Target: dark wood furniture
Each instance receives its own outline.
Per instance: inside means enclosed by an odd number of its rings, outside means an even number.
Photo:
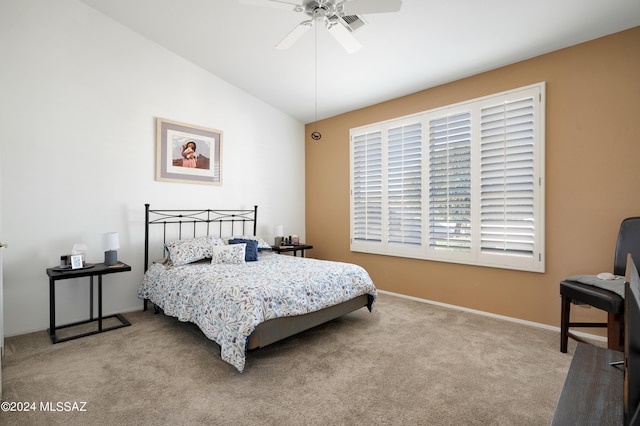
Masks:
[[[574,327],[607,327],[607,334],[608,348],[614,350],[621,350],[623,341],[624,303],[624,299],[619,295],[611,291],[593,286],[572,281],[561,281],[560,285],[561,305],[561,352],[567,353],[568,337],[582,343],[586,342],[569,330]],[[575,301],[589,305],[607,312],[607,322],[570,322],[570,316],[571,304]]]
[[[102,313],[102,278],[104,275],[122,272],[131,271],[131,267],[127,264],[121,263],[122,266],[108,266],[103,263],[99,263],[92,266],[80,269],[62,269],[58,267],[54,267],[46,269],[49,280],[50,306],[50,328],[47,330],[53,344],[112,330],[131,325],[129,321],[120,314],[116,314],[105,316]],[[90,312],[89,319],[63,325],[56,326],[55,315],[55,289],[56,281],[83,277],[90,277]],[[56,337],[56,331],[59,330],[93,322],[97,322],[97,329],[61,338]],[[94,277],[98,276],[98,316],[94,317],[93,307],[94,305]],[[107,327],[103,327],[103,321],[110,318],[117,318],[120,323],[116,325]]]
[[[294,256],[297,256],[297,252],[300,251],[301,253],[301,257],[305,257],[305,250],[313,249],[313,245],[301,244],[296,245],[286,246],[272,246],[273,251],[279,254],[281,253],[292,252]]]
[[[564,280],[560,284],[560,294],[562,298],[561,309],[561,352],[566,353],[568,337],[580,342],[585,342],[580,338],[571,332],[569,328],[578,327],[607,327],[608,349],[622,350],[624,338],[624,298],[617,293],[586,284]],[[619,229],[614,256],[613,274],[619,276],[625,275],[628,254],[631,253],[634,258],[640,259],[640,217],[629,217],[622,221]],[[607,312],[608,318],[607,323],[589,322],[570,322],[570,307],[573,302],[589,305]]]
[[[552,426],[571,425],[623,425],[623,389],[624,373],[622,365],[610,365],[623,361],[624,353],[599,347],[585,343],[578,343],[557,404],[551,424]]]

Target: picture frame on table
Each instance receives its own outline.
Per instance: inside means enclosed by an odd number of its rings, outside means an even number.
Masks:
[[[71,255],[70,258],[71,269],[78,269],[83,267],[83,264],[82,255]]]
[[[222,185],[222,147],[223,131],[161,118],[156,118],[156,181],[214,185]]]

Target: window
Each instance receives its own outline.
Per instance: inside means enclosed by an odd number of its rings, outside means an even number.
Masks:
[[[388,130],[387,169],[388,174],[387,183],[387,211],[388,215],[387,224],[389,244],[420,245],[422,232],[421,215],[421,204],[422,184],[421,180],[422,154],[422,131],[420,123],[413,123],[406,125],[402,125]]]
[[[369,134],[365,133],[354,137],[352,144],[352,172],[354,185],[359,189],[352,199],[352,206],[351,210],[353,227],[352,233],[358,241],[382,243],[382,137],[381,132],[373,132]]]
[[[544,82],[534,85],[351,130],[351,250],[362,252],[540,272],[544,272]]]

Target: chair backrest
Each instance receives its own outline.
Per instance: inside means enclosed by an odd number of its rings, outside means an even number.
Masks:
[[[640,259],[640,217],[632,217],[623,220],[620,227],[616,247],[614,262],[614,269],[613,274],[624,276],[626,268],[627,256],[630,253],[634,259]]]

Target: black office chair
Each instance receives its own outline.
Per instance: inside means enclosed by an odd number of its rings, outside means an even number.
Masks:
[[[623,350],[624,316],[624,301],[623,297],[612,291],[574,281],[563,280],[560,284],[561,306],[561,352],[567,353],[568,337],[580,342],[585,341],[569,331],[571,327],[607,327],[607,333],[608,349]],[[631,253],[634,259],[640,259],[640,217],[631,217],[623,220],[620,227],[615,251],[613,275],[625,276],[627,254]],[[607,323],[570,322],[570,308],[572,303],[586,304],[608,312],[608,319]]]

